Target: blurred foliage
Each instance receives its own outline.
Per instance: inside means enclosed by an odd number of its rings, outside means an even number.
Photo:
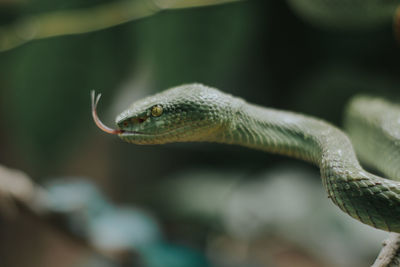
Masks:
[[[190,8],[203,6],[216,5],[241,0],[207,0],[209,1],[190,0],[121,0],[92,5],[88,7],[77,5],[80,7],[70,8],[61,8],[54,11],[40,12],[35,15],[34,12],[12,22],[5,26],[0,26],[0,52],[9,50],[35,40],[59,36],[79,34],[102,30],[118,25],[150,16],[155,14],[163,10],[171,9]]]
[[[399,4],[397,0],[388,0],[384,2],[373,0],[365,0],[361,1],[357,0],[350,1],[346,0],[337,0],[333,1],[327,0],[288,0],[288,3],[306,20],[317,25],[329,28],[345,30],[345,31],[360,30],[366,30],[380,26],[391,21],[396,8]]]
[[[110,31],[107,35],[94,33],[93,36],[82,36],[65,45],[64,38],[43,42],[37,42],[25,47],[9,61],[8,67],[10,71],[2,99],[5,100],[2,106],[10,123],[9,129],[14,129],[13,137],[25,152],[23,154],[40,164],[57,160],[70,144],[72,138],[86,138],[77,129],[82,126],[83,120],[88,121],[81,115],[88,111],[88,96],[90,89],[97,88],[109,89],[121,79],[126,74],[130,64],[126,59],[132,55],[120,52],[131,43],[123,37],[123,32],[115,33]],[[106,42],[111,38],[116,42]]]
[[[165,181],[174,181],[177,171],[193,167],[186,177],[199,175],[206,180],[213,174],[194,170],[219,167],[217,184],[208,189],[207,184],[198,185],[198,189],[204,188],[210,194],[227,184],[232,185],[232,177],[244,182],[260,180],[259,173],[283,161],[291,163],[295,160],[238,147],[213,144],[180,144],[142,147],[129,145],[98,131],[91,119],[89,91],[94,89],[104,94],[99,113],[110,125],[116,114],[137,98],[183,83],[201,82],[261,105],[297,111],[320,117],[340,126],[345,103],[354,94],[377,94],[399,99],[400,48],[394,39],[390,13],[372,27],[350,27],[341,32],[340,27],[325,27],[325,23],[317,23],[298,8],[293,8],[294,1],[271,1],[253,0],[221,5],[189,9],[167,10],[148,17],[103,30],[84,34],[36,40],[0,54],[0,162],[27,172],[37,181],[43,183],[57,176],[91,177],[111,200],[117,202],[134,203],[144,210],[150,209],[159,222],[167,241],[173,244],[172,252],[177,253],[190,247],[203,248],[202,254],[212,258],[218,253],[240,256],[250,246],[252,254],[262,250],[276,251],[279,244],[290,251],[290,259],[298,259],[302,254],[305,261],[320,267],[322,262],[281,236],[260,236],[260,243],[250,245],[223,231],[226,227],[214,221],[217,205],[202,218],[177,218],[169,212],[169,207],[155,204],[163,201],[165,196],[155,189]],[[90,8],[111,2],[102,0],[51,1],[47,0],[25,1],[10,0],[0,2],[0,27],[27,16],[71,9]],[[205,209],[212,199],[215,203],[218,197],[205,200],[199,197],[188,209]],[[166,249],[162,245],[152,248],[156,253],[165,254]],[[316,176],[310,175],[310,182],[321,186]],[[184,207],[175,205],[175,212],[185,211]],[[357,17],[363,17],[362,9],[357,9]],[[317,3],[311,0],[304,0],[297,3]],[[241,171],[227,172],[232,166]],[[183,181],[175,187],[186,185]],[[318,173],[315,167],[310,172]]]
[[[173,174],[164,182],[159,183],[156,191],[160,197],[155,205],[167,213],[166,217],[181,221],[202,222],[212,226],[217,233],[222,229],[231,238],[244,245],[249,247],[237,260],[233,256],[225,258],[216,252],[214,256],[216,261],[220,262],[220,266],[235,266],[227,264],[228,261],[237,261],[238,265],[249,266],[251,262],[256,265],[264,261],[256,257],[252,257],[253,246],[261,239],[266,238],[265,242],[275,243],[274,236],[278,236],[293,244],[298,244],[309,255],[319,255],[313,259],[325,262],[322,266],[330,265],[335,266],[363,266],[368,265],[369,255],[379,249],[380,241],[387,236],[384,231],[379,231],[350,218],[330,202],[326,201],[326,194],[320,183],[315,183],[319,178],[319,174],[311,169],[297,164],[272,166],[267,170],[255,172],[247,172],[233,168],[221,170],[216,168],[185,169]],[[216,234],[207,240],[208,247],[216,246],[216,250],[231,250],[229,243],[219,245],[221,234]],[[271,251],[265,251],[264,256],[272,266],[276,266],[277,260]]]

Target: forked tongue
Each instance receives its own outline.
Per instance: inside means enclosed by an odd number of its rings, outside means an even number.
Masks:
[[[98,128],[99,128],[105,132],[111,134],[120,134],[124,132],[123,130],[118,129],[114,129],[110,128],[104,124],[102,123],[97,114],[97,113],[96,109],[101,96],[101,94],[96,95],[94,90],[92,90],[91,93],[92,112],[92,116],[94,121]]]

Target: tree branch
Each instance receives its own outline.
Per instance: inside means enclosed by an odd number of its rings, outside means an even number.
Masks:
[[[108,28],[128,22],[150,16],[167,9],[173,9],[188,8],[221,4],[231,2],[242,1],[240,0],[124,0],[108,3],[89,8],[85,8],[74,10],[58,11],[42,14],[24,17],[9,25],[0,28],[0,52],[12,49],[33,40],[41,39],[65,35],[81,34],[100,30]]]
[[[380,252],[376,260],[372,266],[373,267],[399,267],[400,265],[400,234],[394,233],[390,233],[389,238],[383,241],[383,247]]]

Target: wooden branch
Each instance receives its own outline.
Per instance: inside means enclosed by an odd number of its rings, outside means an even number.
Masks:
[[[376,260],[372,266],[373,267],[399,267],[400,265],[400,234],[394,233],[390,233],[389,238],[383,241],[383,247],[380,252]]]
[[[18,20],[12,24],[4,27],[0,27],[0,52],[12,49],[30,41],[64,35],[70,35],[86,33],[104,29],[153,15],[163,10],[205,6],[214,5],[231,2],[242,1],[240,0],[122,0],[120,1],[112,1],[108,3],[89,8],[85,8],[74,10],[56,11],[48,13],[24,17]]]
[[[47,198],[47,192],[39,186],[33,183],[29,176],[20,171],[7,168],[0,165],[0,221],[11,224],[29,223],[34,229],[41,231],[45,230],[56,234],[54,235],[59,238],[60,242],[65,242],[73,245],[77,248],[89,251],[100,257],[117,264],[122,264],[126,259],[125,255],[128,251],[107,251],[94,245],[88,240],[81,236],[78,236],[69,229],[65,224],[65,219],[62,214],[56,214],[52,211],[48,209],[46,202]]]

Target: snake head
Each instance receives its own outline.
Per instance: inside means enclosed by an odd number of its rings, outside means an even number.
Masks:
[[[123,140],[131,143],[140,144],[161,144],[175,142],[206,141],[212,141],[214,137],[221,133],[223,129],[228,123],[228,115],[230,104],[230,100],[234,98],[215,89],[199,84],[190,84],[173,88],[135,102],[126,110],[116,117],[116,123],[119,131],[118,136]]]

